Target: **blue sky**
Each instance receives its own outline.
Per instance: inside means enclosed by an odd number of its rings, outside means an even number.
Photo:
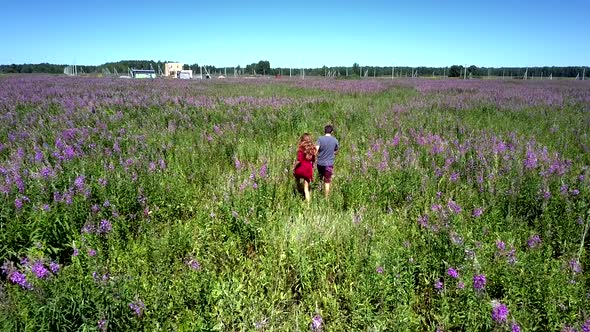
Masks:
[[[0,64],[45,62],[94,65],[126,59],[157,60],[174,60],[186,63],[201,63],[219,66],[241,66],[261,60],[269,60],[272,67],[298,67],[349,66],[356,62],[362,65],[401,66],[449,66],[454,64],[486,66],[590,65],[590,1],[470,1],[319,1],[218,1],[202,2],[197,0],[173,1],[132,1],[120,0],[88,1],[6,0],[0,6],[2,12],[0,23]]]

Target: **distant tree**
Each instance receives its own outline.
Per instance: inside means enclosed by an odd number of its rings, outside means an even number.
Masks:
[[[269,61],[261,60],[255,66],[255,70],[257,74],[270,74],[270,63]]]
[[[454,65],[450,67],[448,74],[449,77],[458,77],[460,76],[462,71],[463,71],[463,66]]]
[[[184,64],[183,66],[183,70],[189,70],[190,68],[191,67],[187,64]]]
[[[360,70],[360,66],[359,64],[355,62],[352,67],[352,72],[353,76],[355,74],[360,76],[361,75]]]

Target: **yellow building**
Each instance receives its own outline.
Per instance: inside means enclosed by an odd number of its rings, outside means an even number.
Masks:
[[[181,63],[165,63],[165,76],[168,77],[172,77],[176,78],[177,74],[177,72],[181,72],[179,71],[183,70],[183,64]]]

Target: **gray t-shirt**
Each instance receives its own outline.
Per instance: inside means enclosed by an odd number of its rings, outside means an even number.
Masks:
[[[333,166],[335,159],[335,151],[337,151],[339,147],[338,141],[335,137],[331,136],[322,136],[317,139],[316,145],[319,145],[319,148],[317,160],[317,165],[322,166]]]

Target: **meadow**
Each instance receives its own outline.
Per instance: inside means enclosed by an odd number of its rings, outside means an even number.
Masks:
[[[589,226],[590,222],[590,82],[562,81],[383,79],[343,80],[316,78],[218,81],[132,80],[30,76],[0,77],[0,330],[7,331],[574,331],[590,332]],[[319,182],[313,182],[312,201],[307,205],[295,190],[292,172],[299,135],[309,131],[316,139],[330,122],[340,143],[330,199],[324,199]]]

